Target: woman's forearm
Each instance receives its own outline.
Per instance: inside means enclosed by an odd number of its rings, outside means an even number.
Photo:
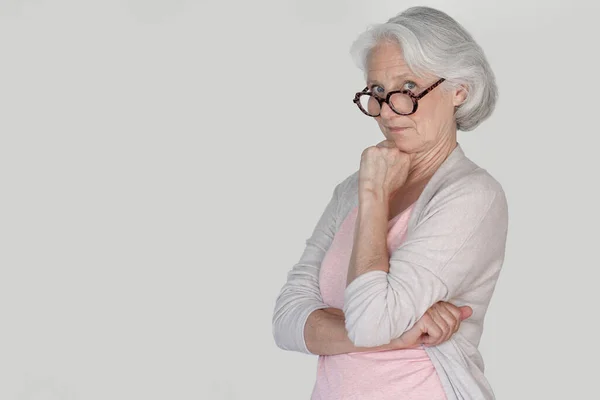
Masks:
[[[354,234],[354,243],[349,266],[347,282],[348,286],[357,277],[367,272],[378,270],[389,272],[389,255],[387,247],[389,204],[384,193],[368,193],[360,193],[359,207]],[[308,350],[313,354],[326,355],[344,354],[353,352],[376,351],[399,349],[410,347],[396,341],[391,343],[375,347],[356,347],[349,338],[345,324],[344,311],[333,308],[315,310],[309,317],[305,325],[304,336]]]
[[[342,310],[333,308],[315,310],[309,316],[305,325],[304,334],[306,345],[309,351],[314,354],[323,355],[331,355],[344,354],[353,352],[378,351],[407,348],[410,346],[404,346],[398,342],[376,347],[356,347],[349,339],[346,331],[344,315]]]
[[[388,202],[383,193],[372,194],[372,192],[360,193],[358,214],[357,216],[354,235],[354,242],[350,260],[347,281],[347,286],[359,276],[367,272],[379,270],[389,273],[389,255],[387,247],[388,219],[389,215]]]

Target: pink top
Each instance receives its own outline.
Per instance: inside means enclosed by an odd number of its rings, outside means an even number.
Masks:
[[[358,399],[363,400],[398,400],[402,399],[419,400],[446,400],[446,396],[432,362],[423,348],[351,353],[332,356],[319,356],[316,381],[311,399],[318,400]],[[353,245],[354,230],[358,207],[355,207],[344,220],[334,238],[332,243],[321,264],[319,282],[321,294],[324,302],[331,307],[343,309],[344,291],[346,286],[347,272]],[[404,241],[410,214],[414,204],[390,221],[387,242],[389,254]]]

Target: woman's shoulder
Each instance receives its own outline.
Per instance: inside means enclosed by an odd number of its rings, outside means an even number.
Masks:
[[[467,168],[456,169],[456,173],[447,175],[440,184],[440,187],[457,190],[478,191],[486,191],[504,193],[503,185],[487,170],[479,166],[470,160],[469,160],[464,164],[469,167]]]
[[[507,224],[508,216],[508,202],[502,184],[488,171],[465,156],[453,164],[434,184],[422,198],[419,210],[425,217],[437,214],[446,216],[451,219],[456,218],[464,219],[468,216],[472,217],[475,223],[485,216],[489,219],[494,221],[498,228]],[[439,210],[446,210],[447,212],[439,214]]]
[[[508,206],[506,196],[502,184],[487,170],[476,163],[464,154],[462,149],[458,148],[457,152],[453,153],[447,162],[443,164],[434,175],[421,195],[415,208],[416,214],[423,216],[436,214],[440,209],[455,210],[461,210],[461,212],[452,213],[458,216],[467,213],[478,216],[482,212],[491,212],[498,215],[503,220],[507,218]]]
[[[461,146],[458,146],[448,159],[438,170],[430,182],[430,186],[433,186],[435,194],[440,195],[444,193],[449,194],[458,191],[467,191],[472,192],[476,191],[483,192],[494,192],[504,195],[504,190],[502,184],[487,170],[476,163],[465,154]]]

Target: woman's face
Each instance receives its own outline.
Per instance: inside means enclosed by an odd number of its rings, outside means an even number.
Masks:
[[[460,104],[464,99],[466,94],[463,89],[447,92],[437,87],[418,101],[418,109],[414,114],[406,116],[399,115],[392,111],[388,105],[384,103],[379,116],[375,118],[386,139],[394,141],[400,150],[407,153],[423,153],[449,141],[456,141],[456,128],[454,114],[455,106]],[[394,43],[382,42],[371,51],[368,63],[367,86],[372,93],[383,98],[391,91],[406,89],[417,95],[437,81],[439,77],[429,75],[419,78],[405,64],[400,46]]]

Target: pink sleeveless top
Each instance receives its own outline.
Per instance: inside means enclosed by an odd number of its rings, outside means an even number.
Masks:
[[[351,353],[332,356],[319,356],[316,381],[311,400],[393,400],[446,400],[446,396],[434,367],[423,347],[411,349]],[[359,207],[355,207],[342,223],[332,243],[321,264],[319,285],[323,301],[331,307],[343,309],[344,292],[346,285],[347,274],[353,243],[354,228]],[[389,221],[387,242],[389,254],[402,243],[405,237],[409,218],[413,205]]]

